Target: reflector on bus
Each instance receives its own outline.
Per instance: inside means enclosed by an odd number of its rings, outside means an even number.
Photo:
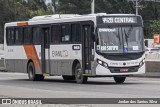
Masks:
[[[28,24],[28,22],[17,22],[17,26],[27,26]]]

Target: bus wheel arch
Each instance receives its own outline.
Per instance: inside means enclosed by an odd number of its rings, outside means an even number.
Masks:
[[[35,71],[35,66],[32,60],[29,60],[27,66],[27,71],[29,79],[29,80],[34,81],[40,81],[44,80],[44,76],[41,74],[36,74]]]
[[[82,67],[80,62],[79,61],[73,64],[73,70],[75,77],[76,82],[79,84],[83,84],[87,82],[88,78],[89,77],[83,76],[83,72]],[[75,65],[74,66],[74,64],[75,64]]]
[[[75,75],[75,68],[78,63],[81,63],[76,59],[75,59],[72,64],[72,75]]]
[[[33,63],[34,64],[32,60],[30,58],[27,63],[27,74],[28,72],[28,67],[29,63]]]
[[[29,61],[27,65],[27,71],[29,79],[29,80],[34,81],[36,80],[35,69],[33,61]]]

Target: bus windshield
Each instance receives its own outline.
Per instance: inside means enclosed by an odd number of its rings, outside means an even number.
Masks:
[[[142,52],[144,50],[143,39],[143,31],[142,27],[137,27],[129,26],[127,27],[118,27],[98,28],[98,38],[97,51],[105,53],[127,53]]]

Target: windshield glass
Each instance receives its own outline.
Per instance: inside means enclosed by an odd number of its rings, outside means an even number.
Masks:
[[[143,50],[143,32],[142,27],[134,27],[131,26],[127,27],[120,27],[104,28],[98,28],[98,38],[97,51],[110,53],[127,53],[138,52],[142,52]]]

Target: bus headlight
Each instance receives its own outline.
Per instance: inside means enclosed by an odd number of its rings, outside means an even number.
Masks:
[[[108,68],[108,64],[98,59],[97,58],[97,63],[105,67],[106,68]]]
[[[98,64],[103,65],[103,62],[101,60],[97,60]]]

